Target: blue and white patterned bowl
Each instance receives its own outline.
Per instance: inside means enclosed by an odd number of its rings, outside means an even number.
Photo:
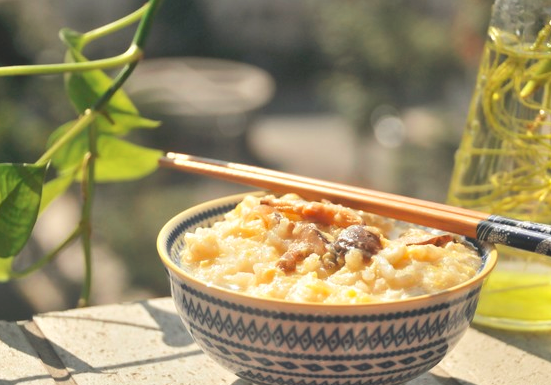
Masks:
[[[196,228],[210,226],[243,199],[243,195],[236,195],[204,203],[182,212],[167,223],[160,232],[157,246],[162,261],[169,275],[173,299],[185,326],[202,350],[215,361],[240,377],[256,384],[299,385],[386,385],[403,383],[422,374],[440,362],[464,334],[474,315],[482,283],[496,263],[497,253],[491,245],[475,243],[479,250],[483,263],[479,273],[467,282],[438,294],[421,296],[397,302],[345,305],[307,304],[255,298],[198,281],[181,268],[179,258],[184,242],[184,234]]]

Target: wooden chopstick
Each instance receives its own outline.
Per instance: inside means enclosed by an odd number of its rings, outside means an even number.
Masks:
[[[222,166],[234,170],[255,173],[281,179],[286,179],[292,181],[301,182],[337,190],[348,191],[371,197],[376,197],[398,202],[407,205],[413,205],[421,207],[432,208],[447,212],[459,213],[483,220],[487,218],[488,214],[472,210],[409,197],[388,193],[378,191],[365,188],[327,181],[319,179],[287,173],[255,166],[223,161],[191,155],[174,153],[170,152],[165,157],[181,161],[192,161]]]
[[[451,232],[484,241],[506,245],[551,256],[551,226],[537,223],[519,221],[514,219],[471,210],[378,191],[310,178],[254,166],[171,152],[159,160],[160,166],[212,177],[280,193],[295,192],[305,199],[314,200],[326,199],[336,203],[403,221]]]

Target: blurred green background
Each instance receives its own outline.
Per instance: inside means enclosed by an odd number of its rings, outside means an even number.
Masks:
[[[146,46],[146,57],[126,87],[144,116],[164,121],[158,130],[133,134],[132,141],[157,148],[250,163],[426,199],[444,202],[455,150],[459,144],[483,44],[492,1],[488,0],[368,0],[358,1],[336,0],[231,0],[165,0]],[[93,304],[120,302],[169,295],[168,281],[157,257],[155,242],[158,231],[170,217],[198,202],[250,189],[199,177],[162,170],[140,181],[98,186],[94,215],[94,265]],[[62,26],[84,31],[103,25],[136,9],[135,1],[86,0],[4,0],[0,2],[0,65],[62,62],[64,50],[56,35]],[[62,75],[33,77],[0,78],[0,162],[33,162],[42,154],[48,135],[61,124],[75,117],[63,91]],[[0,319],[27,319],[34,313],[74,307],[79,294],[84,262],[77,244],[42,271],[19,281],[0,284]],[[73,226],[79,215],[79,186],[57,201],[38,223],[32,241],[16,261],[22,267],[56,245]],[[92,44],[86,52],[91,59],[120,54],[126,49],[134,32],[132,28]],[[204,69],[216,64],[214,75]]]

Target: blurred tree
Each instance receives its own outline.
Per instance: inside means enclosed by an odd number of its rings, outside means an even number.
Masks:
[[[443,83],[455,75],[460,75],[465,69],[465,61],[459,56],[456,45],[463,40],[455,34],[460,30],[452,27],[466,14],[459,13],[459,9],[468,9],[468,15],[484,15],[491,1],[470,0],[466,6],[463,2],[449,2],[393,0],[372,0],[366,1],[326,0],[312,3],[316,32],[320,49],[329,57],[331,72],[323,86],[336,106],[362,131],[368,128],[370,115],[373,108],[383,103],[395,105],[416,104],[441,98],[444,90]],[[486,22],[486,18],[476,17],[478,21]]]
[[[478,64],[477,54],[481,49],[480,43],[485,32],[487,17],[492,0],[470,0],[466,2],[440,2],[429,0],[410,1],[404,0],[325,0],[311,2],[314,29],[320,49],[325,55],[330,69],[320,83],[320,91],[352,124],[360,137],[370,135],[372,114],[377,105],[390,105],[398,109],[411,105],[435,104],[444,99],[450,81],[464,76],[469,67]],[[360,153],[356,165],[362,165]]]

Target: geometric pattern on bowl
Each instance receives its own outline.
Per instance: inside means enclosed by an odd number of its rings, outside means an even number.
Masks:
[[[179,266],[179,255],[184,246],[183,235],[199,226],[210,226],[244,198],[240,195],[205,203],[185,211],[169,222],[161,231],[158,242],[159,253],[169,275],[174,303],[185,326],[201,349],[214,360],[240,377],[258,384],[277,385],[349,385],[400,384],[421,375],[437,364],[456,344],[468,327],[474,316],[483,277],[494,267],[496,256],[492,247],[472,241],[480,250],[483,264],[479,278],[437,295],[419,297],[404,301],[363,305],[337,305],[301,304],[272,300],[261,300],[227,290],[207,285],[188,276]]]

